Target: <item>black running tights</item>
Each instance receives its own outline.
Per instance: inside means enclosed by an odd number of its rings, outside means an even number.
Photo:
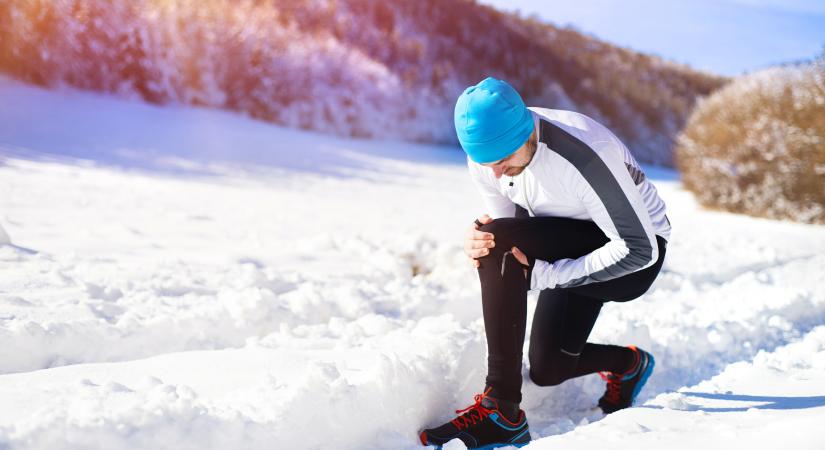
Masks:
[[[496,244],[487,256],[480,258],[479,272],[488,351],[488,365],[487,386],[492,388],[491,397],[516,402],[521,402],[521,383],[522,351],[525,335],[527,307],[526,302],[530,274],[525,278],[523,268],[508,251],[515,245],[530,258],[553,262],[560,259],[581,257],[604,245],[609,240],[593,222],[557,217],[529,217],[525,218],[501,218],[483,226],[481,230],[494,234]],[[588,343],[588,338],[604,301],[626,301],[634,299],[645,293],[658,275],[665,255],[666,241],[657,235],[659,258],[651,267],[614,279],[570,288],[545,289],[540,293],[533,321],[529,350],[530,377],[538,385],[556,385],[568,379],[600,371],[623,372],[633,364],[634,354],[626,347]]]

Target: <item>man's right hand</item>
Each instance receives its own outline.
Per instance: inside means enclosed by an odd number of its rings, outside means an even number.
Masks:
[[[489,249],[495,247],[494,236],[492,233],[484,232],[480,231],[477,224],[473,223],[467,231],[464,247],[464,251],[470,259],[474,267],[478,268],[480,264],[477,258],[485,256],[489,253]],[[494,220],[485,214],[477,219],[483,224],[488,224]]]

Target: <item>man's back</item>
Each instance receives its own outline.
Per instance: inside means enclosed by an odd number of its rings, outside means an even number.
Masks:
[[[583,142],[596,152],[602,159],[613,158],[619,158],[639,192],[652,221],[655,233],[666,239],[670,239],[671,226],[666,216],[666,209],[664,201],[660,198],[654,185],[646,177],[643,170],[626,146],[605,126],[593,119],[583,114],[573,111],[559,110],[531,107],[530,109],[535,115],[552,123]]]
[[[526,171],[517,177],[496,179],[491,170],[467,158],[471,176],[482,192],[488,211],[492,217],[508,217],[513,215],[513,204],[523,206],[532,216],[552,216],[594,220],[575,193],[578,184],[585,182],[590,184],[599,183],[604,180],[588,180],[581,176],[581,172],[567,159],[545,142],[552,137],[541,135],[540,121],[546,121],[584,143],[598,155],[615,172],[620,166],[630,180],[624,187],[635,186],[650,218],[653,232],[669,240],[670,235],[670,225],[665,215],[666,208],[655,187],[645,176],[643,171],[626,146],[606,127],[587,116],[578,112],[531,107],[539,133],[539,147]],[[616,178],[625,178],[623,173],[614,173]]]

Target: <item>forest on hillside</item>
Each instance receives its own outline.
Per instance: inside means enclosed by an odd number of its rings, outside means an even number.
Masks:
[[[452,114],[455,99],[465,87],[491,75],[507,80],[521,92],[528,105],[577,110],[598,119],[613,129],[641,161],[672,166],[672,144],[697,99],[724,84],[727,80],[655,57],[620,48],[573,30],[510,14],[467,0],[372,1],[368,0],[141,0],[114,2],[107,0],[11,0],[0,3],[0,71],[25,81],[46,86],[64,85],[140,99],[159,104],[176,103],[226,109],[282,125],[349,136],[399,139],[422,142],[455,143]]]

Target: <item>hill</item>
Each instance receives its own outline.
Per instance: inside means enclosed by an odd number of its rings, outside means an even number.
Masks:
[[[508,80],[522,93],[528,104],[564,109],[576,109],[603,122],[616,131],[641,161],[671,165],[672,138],[682,127],[697,97],[708,94],[726,80],[657,58],[616,47],[579,32],[504,13],[468,0],[373,1],[353,0],[264,1],[260,0],[137,0],[123,3],[106,0],[14,0],[0,3],[0,70],[26,81],[45,86],[66,85],[159,103],[178,103],[234,110],[278,124],[357,137],[396,138],[419,142],[455,143],[452,116],[454,101],[464,87],[490,75]]]

